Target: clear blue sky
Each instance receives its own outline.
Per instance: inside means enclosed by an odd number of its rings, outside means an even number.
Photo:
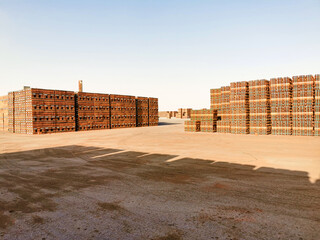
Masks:
[[[91,0],[0,0],[0,95],[4,95],[9,91],[21,89],[25,84],[33,87],[68,90],[77,90],[77,81],[81,78],[84,82],[84,91],[101,92],[158,97],[160,110],[174,110],[180,107],[202,108],[210,105],[209,89],[227,85],[234,81],[261,79],[268,79],[272,77],[320,73],[320,0],[278,0],[226,1],[150,0],[105,1]]]

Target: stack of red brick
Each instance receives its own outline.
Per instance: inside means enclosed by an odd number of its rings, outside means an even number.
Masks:
[[[77,130],[82,131],[102,129],[110,129],[110,106],[109,108],[110,103],[109,94],[103,94],[91,93],[79,92],[76,96],[76,106],[77,104],[76,112]]]
[[[314,119],[314,135],[316,136],[320,136],[320,74],[316,75],[315,76],[315,83],[314,85],[315,89],[314,94],[315,92],[314,103],[314,114],[315,112]]]
[[[136,100],[136,117],[137,121],[136,122],[136,126],[139,127],[149,126],[149,99],[146,97],[137,97]]]
[[[9,127],[9,132],[27,134],[37,134],[61,132],[75,131],[75,115],[74,96],[73,92],[54,90],[34,89],[26,88],[23,90],[9,93],[8,109]]]
[[[66,91],[26,88],[22,91],[10,92],[8,95],[8,130],[13,133],[34,134],[39,134],[59,132],[84,131],[98,129],[125,128],[136,127],[137,120],[136,115],[136,98],[132,96],[116,95],[89,93],[80,92],[76,94],[74,92]],[[143,114],[144,118],[143,123],[144,126],[154,126],[158,125],[158,100],[155,98],[144,98],[143,104]]]
[[[266,135],[271,133],[271,118],[270,103],[269,80],[256,80],[254,81],[249,81],[249,101],[250,123],[250,134]]]
[[[8,95],[4,96],[1,96],[0,99],[0,131],[8,131]]]
[[[250,123],[249,100],[249,87],[248,82],[234,82],[236,83],[231,83],[230,99],[231,117],[231,133],[238,134],[248,134],[250,131]]]
[[[199,110],[192,110],[191,113],[191,120],[187,121],[185,121],[185,131],[196,132],[215,132],[217,131],[216,127],[217,123],[217,110],[209,109],[203,109]]]
[[[292,98],[292,135],[310,136],[314,136],[314,128],[313,124],[314,112],[314,79],[312,75],[308,75],[306,76],[294,76],[292,80],[293,80]]]
[[[218,88],[220,89],[211,89],[210,92],[210,109],[214,109],[219,110],[221,106],[221,100],[222,100],[221,96],[222,88]]]
[[[217,122],[217,132],[224,133],[230,133],[231,131],[231,121],[230,102],[230,87],[228,86],[224,87],[221,87],[221,91],[220,108],[218,109],[218,113],[219,119]]]
[[[274,135],[292,135],[292,79],[287,77],[280,77],[278,78],[272,78],[270,81],[270,99],[271,115],[272,129],[271,133]]]
[[[149,98],[149,126],[158,126],[158,120],[159,122],[158,113],[158,99],[156,98]]]
[[[116,95],[112,94],[110,96],[111,118],[111,128],[125,128],[136,127],[136,101],[134,96]]]

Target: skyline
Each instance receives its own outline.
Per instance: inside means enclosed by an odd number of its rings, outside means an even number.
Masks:
[[[251,1],[230,1],[222,3],[218,1],[123,1],[119,2],[109,1],[49,1],[0,1],[0,79],[1,83],[0,96],[10,91],[19,90],[24,86],[77,91],[78,80],[84,80],[84,91],[154,97],[159,98],[159,111],[176,110],[180,108],[210,108],[210,89],[228,85],[232,82],[310,74],[320,74],[320,33],[319,29],[320,23],[320,1],[262,1],[258,3]]]

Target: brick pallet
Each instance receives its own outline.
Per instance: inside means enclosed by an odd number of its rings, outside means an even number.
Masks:
[[[269,80],[256,80],[254,81],[249,81],[249,97],[250,119],[250,134],[255,134],[264,135],[271,134],[271,118],[270,103]]]
[[[159,119],[158,114],[158,99],[156,98],[149,98],[149,126],[158,126]]]
[[[94,130],[103,129],[110,129],[110,98],[109,94],[90,93],[80,92],[76,95],[77,112],[76,110],[77,120],[77,130],[80,131]]]
[[[8,95],[4,96],[1,96],[0,99],[0,131],[8,131]]]
[[[292,79],[287,77],[281,78],[272,78],[270,81],[270,99],[271,107],[272,135],[292,135]]]
[[[196,131],[200,132],[216,132],[217,130],[216,125],[217,127],[217,110],[211,109],[202,109],[200,110],[191,110],[191,120],[189,121],[185,121],[185,131],[196,132]]]
[[[111,118],[111,128],[125,128],[136,127],[136,101],[134,96],[117,95],[111,94],[110,96]]]
[[[188,120],[184,122],[184,127],[185,131],[190,132],[196,132],[196,125],[197,121],[193,120]],[[200,126],[200,121],[198,121],[199,123]]]
[[[146,97],[137,97],[136,100],[136,126],[139,127],[149,126],[149,99]]]
[[[313,109],[314,103],[314,79],[312,75],[306,75],[308,76],[302,75],[304,76],[294,76],[293,79],[292,102],[292,135],[311,136],[315,135],[313,130],[314,128],[313,122],[314,108]]]
[[[221,87],[221,93],[220,98],[221,96],[220,105],[220,109],[218,109],[218,116],[219,118],[217,122],[217,132],[226,133],[230,133],[231,131],[231,122],[230,103],[230,87],[228,86],[226,87]]]
[[[9,93],[8,111],[9,127],[9,132],[25,134],[38,134],[71,131],[75,131],[74,116],[74,97],[72,92],[54,90],[36,89],[26,88],[23,90]]]
[[[136,126],[136,100],[134,96],[115,95],[92,93],[88,93],[80,92],[76,94],[70,91],[53,90],[26,88],[21,91],[10,92],[8,95],[8,131],[13,133],[34,134],[39,134],[60,132],[83,131],[99,129],[134,127]],[[148,119],[151,115],[153,127],[158,124],[158,99],[152,98],[152,108],[149,114],[149,108],[147,111]],[[146,98],[149,104],[151,99]]]
[[[314,81],[315,79],[314,88],[314,108],[314,135],[316,136],[320,136],[320,74],[316,75],[315,76]]]
[[[231,83],[231,89],[230,97],[231,119],[231,133],[238,134],[249,134],[250,132],[250,123],[249,100],[249,87],[248,82],[234,82],[236,83]]]
[[[221,88],[217,89],[211,89],[210,92],[210,108],[213,109],[218,109],[216,110],[220,109],[221,99],[221,90],[222,92]]]
[[[246,82],[231,83],[231,87],[222,87],[219,89],[210,89],[210,108],[218,111],[217,120],[217,132],[228,132],[242,134],[264,134],[283,135],[320,136],[320,74],[314,76],[310,75],[296,76],[292,78],[287,77],[273,78],[270,81],[266,80],[261,80]],[[202,126],[196,122],[190,121],[185,124],[185,128],[191,130],[198,129]]]

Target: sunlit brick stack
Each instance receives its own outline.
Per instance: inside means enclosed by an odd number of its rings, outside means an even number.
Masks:
[[[111,128],[125,128],[136,127],[136,101],[134,96],[118,95],[111,94],[110,96],[111,118]]]
[[[108,94],[95,93],[94,105],[95,109],[94,108],[95,124],[96,129],[110,129],[110,110],[111,112],[110,105],[110,95]]]
[[[193,120],[188,120],[184,122],[184,130],[187,132],[196,132],[197,121]],[[200,121],[198,121],[199,125],[198,123],[200,129]]]
[[[249,93],[248,82],[234,82],[236,83],[231,83],[230,103],[231,111],[231,133],[238,134],[249,134],[250,132],[249,103]]]
[[[136,117],[136,97],[132,96],[103,94],[99,93],[90,93],[80,92],[76,93],[69,91],[38,89],[26,87],[20,91],[10,92],[7,97],[8,127],[8,131],[12,133],[35,134],[40,134],[60,132],[82,131],[102,129],[136,127],[137,120]],[[158,126],[158,99],[154,98],[143,98],[143,115],[147,117],[144,119],[149,119],[151,114],[152,119],[151,126]],[[149,126],[148,120],[144,120],[143,125]],[[149,109],[150,101],[153,109]]]
[[[14,113],[13,111],[14,125],[15,133],[21,133],[25,134],[27,133],[26,108],[26,91],[24,90],[20,91],[18,91],[13,93],[13,99]]]
[[[59,103],[56,103],[56,99],[55,90],[37,89],[30,89],[31,94],[26,94],[28,95],[27,99],[29,103],[31,97],[31,104],[29,105],[27,102],[27,106],[33,106],[32,109],[27,109],[26,113],[31,117],[28,117],[27,125],[34,131],[27,132],[30,134],[38,134],[53,133],[57,131],[63,130],[57,127],[57,123],[56,125],[57,120],[62,121],[59,119],[63,118],[64,114],[60,114],[64,109],[63,105]]]
[[[82,131],[102,129],[110,129],[110,109],[109,94],[87,93],[83,92],[79,92],[76,96],[76,101],[77,109],[76,107],[77,123],[77,130]]]
[[[76,107],[77,123],[77,130],[80,131],[84,131],[91,130],[95,129],[95,116],[94,112],[95,108],[94,103],[95,98],[95,94],[93,93],[79,92],[76,96],[76,101],[77,109]]]
[[[314,94],[315,92],[314,105],[314,135],[316,136],[320,136],[320,74],[316,75],[315,76],[315,83],[314,87],[315,89]]]
[[[253,81],[249,81],[249,97],[250,119],[250,134],[255,134],[264,135],[271,134],[271,118],[270,103],[269,80],[255,80]]]
[[[136,117],[137,121],[136,122],[136,126],[139,127],[149,126],[149,99],[146,97],[137,97],[136,100]]]
[[[190,131],[195,132],[193,131],[210,132],[216,132],[217,116],[217,110],[211,109],[202,109],[200,110],[192,110],[191,113],[191,120],[187,121],[185,121],[185,131]]]
[[[292,135],[313,136],[313,127],[314,98],[313,94],[314,90],[314,79],[312,75],[304,75],[302,76],[294,76],[292,80],[293,80],[292,101]]]
[[[158,126],[159,119],[158,114],[158,99],[156,98],[149,98],[149,126]]]
[[[288,77],[280,77],[278,78],[272,78],[270,81],[270,97],[271,115],[272,129],[271,133],[274,135],[292,135],[292,79]]]
[[[55,103],[56,109],[55,113],[56,117],[56,132],[71,132],[75,131],[76,126],[75,123],[75,97],[74,92],[70,91],[54,90],[55,98]]]
[[[220,109],[221,99],[221,88],[217,88],[219,89],[211,89],[210,92],[210,109],[218,109],[216,110]]]
[[[74,96],[73,92],[70,92],[55,90],[37,89],[31,88],[26,88],[23,90],[9,93],[8,109],[9,117],[9,132],[27,134],[39,134],[59,132],[75,131],[74,100]]]
[[[268,134],[279,135],[320,136],[320,74],[314,76],[310,75],[296,76],[292,78],[286,77],[272,78],[270,81],[266,80],[258,80],[246,82],[239,82],[231,83],[231,87],[221,87],[221,89],[210,89],[210,105],[212,110],[218,110],[216,125],[217,132],[230,132],[236,134],[255,134],[264,135]],[[185,131],[200,131],[202,123],[200,119],[196,117],[198,111],[193,111],[192,121],[185,122]]]
[[[0,99],[0,131],[8,131],[8,95],[4,96],[1,96]]]
[[[8,95],[8,132],[13,133],[15,132],[14,109],[14,92],[9,92]]]
[[[220,105],[220,109],[218,109],[219,121],[217,121],[217,132],[226,133],[230,133],[231,131],[231,122],[230,103],[230,87],[228,86],[224,87],[221,87]]]

